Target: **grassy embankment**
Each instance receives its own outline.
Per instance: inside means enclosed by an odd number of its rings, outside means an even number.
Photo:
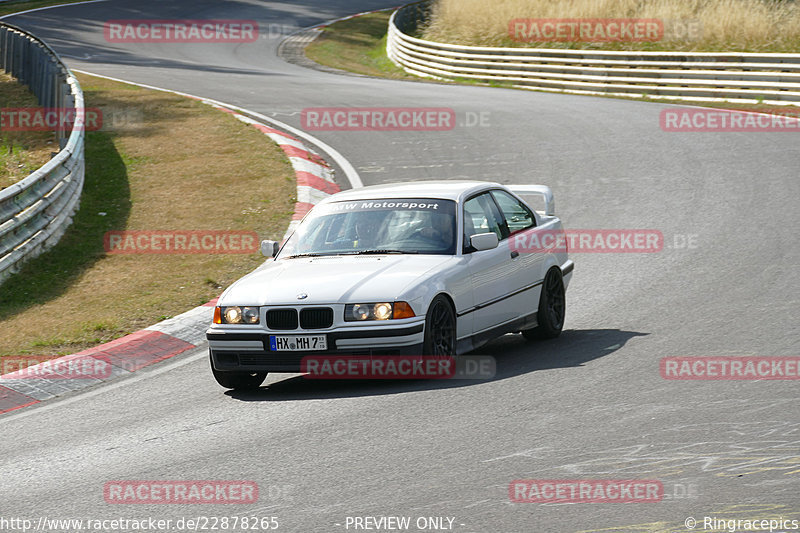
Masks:
[[[296,194],[294,173],[284,153],[266,136],[231,116],[194,100],[93,77],[80,75],[87,107],[104,110],[104,128],[86,133],[86,178],[79,211],[61,241],[51,250],[28,263],[0,287],[0,355],[40,354],[55,355],[70,353],[125,335],[201,304],[220,294],[220,290],[264,261],[258,254],[236,255],[127,255],[107,254],[104,249],[104,234],[111,230],[254,230],[260,238],[281,238],[290,219]]]
[[[0,16],[2,16],[32,9],[56,5],[60,5],[78,2],[83,0],[19,0],[0,4]]]
[[[548,47],[606,47],[616,49],[623,47],[620,43],[523,43],[512,41],[508,36],[508,21],[515,18],[639,17],[660,15],[675,20],[701,21],[704,39],[679,42],[673,40],[660,43],[627,43],[623,45],[647,49],[714,50],[788,51],[797,52],[800,48],[800,6],[779,2],[755,0],[751,19],[741,2],[730,0],[712,0],[705,2],[690,0],[667,0],[645,3],[634,0],[609,0],[603,3],[592,0],[511,0],[486,4],[481,0],[439,0],[431,23],[416,35],[425,39],[476,45]],[[389,60],[385,51],[387,26],[392,9],[338,22],[326,27],[322,35],[306,47],[306,55],[312,60],[331,67],[373,76],[401,79],[428,80],[406,74]],[[797,106],[773,106],[764,104],[704,103],[703,106],[797,115]],[[481,84],[471,80],[457,79],[445,83]],[[728,48],[717,48],[728,39],[736,41]],[[485,84],[510,88],[511,83]],[[684,103],[658,98],[658,102]],[[649,98],[631,96],[635,100],[645,100]],[[633,9],[641,5],[641,12]]]
[[[0,125],[0,190],[22,179],[48,161],[52,152],[58,151],[55,134],[51,132],[13,131],[3,129],[4,120]],[[18,83],[11,76],[0,71],[0,110],[7,108],[29,108],[38,106],[36,98],[23,86]]]
[[[783,52],[796,53],[800,50],[800,5],[793,1],[757,0],[656,0],[644,2],[637,0],[507,0],[488,3],[482,0],[438,0],[434,3],[430,24],[422,31],[422,38],[465,45],[640,50]],[[616,18],[658,19],[664,23],[664,38],[651,42],[556,42],[542,41],[520,42],[521,34],[515,40],[509,33],[509,21],[528,18],[576,18],[581,19]]]

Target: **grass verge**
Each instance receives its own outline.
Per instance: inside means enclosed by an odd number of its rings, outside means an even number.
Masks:
[[[32,9],[57,5],[64,5],[79,2],[84,0],[18,0],[16,1],[11,1],[0,5],[0,16],[7,15],[27,10]]]
[[[387,56],[385,51],[388,22],[393,9],[383,11],[337,22],[325,28],[325,32],[317,39],[308,45],[305,50],[307,57],[324,65],[348,71],[380,77],[427,82],[434,82],[434,80],[411,75],[396,67]],[[598,97],[706,107],[786,114],[793,116],[800,116],[800,108],[791,105],[777,106],[760,103],[749,104],[745,103],[710,102],[696,103],[670,99],[597,95]],[[451,80],[437,80],[436,83],[454,83],[468,85],[478,85],[505,88],[515,88],[511,82],[484,83],[462,78],[456,78]]]
[[[6,280],[0,293],[0,355],[63,355],[125,335],[201,304],[219,295],[222,289],[264,261],[258,254],[236,255],[117,255],[104,252],[104,234],[111,230],[253,230],[262,238],[280,239],[292,215],[296,192],[294,172],[283,152],[269,138],[235,118],[191,99],[81,74],[87,108],[100,107],[107,119],[102,130],[86,133],[86,178],[79,211],[63,238],[52,250],[25,264],[21,272]]]
[[[388,21],[393,9],[363,15],[335,23],[323,29],[322,34],[305,48],[307,58],[324,65],[360,74],[397,79],[419,79],[394,65],[385,52]]]
[[[40,167],[50,159],[51,153],[58,150],[55,134],[50,132],[9,131],[3,116],[3,110],[9,108],[34,108],[39,106],[37,100],[27,87],[20,84],[10,75],[0,72],[0,191],[25,177]]]

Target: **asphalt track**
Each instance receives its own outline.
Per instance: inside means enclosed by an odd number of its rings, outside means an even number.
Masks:
[[[278,516],[281,532],[346,532],[347,516],[396,516],[419,517],[453,517],[453,532],[601,531],[686,531],[685,518],[800,518],[800,414],[797,381],[671,381],[660,378],[659,360],[668,356],[738,355],[799,356],[798,338],[798,133],[666,133],[659,128],[660,104],[477,87],[393,81],[325,73],[285,63],[275,55],[282,31],[389,5],[379,1],[148,1],[114,0],[37,12],[9,19],[47,40],[74,68],[217,99],[256,111],[299,127],[302,108],[327,106],[452,107],[461,125],[446,132],[313,132],[354,164],[365,184],[421,179],[479,178],[507,183],[546,183],[555,190],[557,211],[569,228],[649,228],[664,232],[665,250],[651,254],[577,254],[565,333],[556,341],[529,344],[519,336],[505,336],[479,351],[497,358],[498,376],[489,382],[316,382],[294,375],[271,375],[258,393],[226,393],[214,383],[202,348],[117,382],[1,417],[0,515],[4,517],[109,519],[245,516]],[[104,20],[140,18],[255,19],[274,34],[251,44],[108,44],[103,37]],[[254,480],[260,487],[259,503],[249,505],[115,505],[104,502],[103,485],[109,480]],[[660,503],[511,504],[507,488],[514,479],[659,479],[666,493]],[[489,117],[486,125],[467,127],[467,116]],[[674,246],[694,234],[695,248]]]

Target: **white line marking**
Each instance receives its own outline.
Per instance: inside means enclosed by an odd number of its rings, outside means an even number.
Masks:
[[[44,10],[75,5],[79,5],[86,4],[109,1],[107,0],[88,0],[84,1],[50,6],[41,7],[13,13],[4,16],[0,16],[0,20],[10,17],[29,13]]]
[[[8,421],[17,419],[79,401],[149,378],[194,362],[200,359],[209,357],[207,351],[201,347],[196,347],[202,349],[199,353],[176,361],[155,363],[152,367],[147,367],[134,374],[129,378],[105,382],[97,385],[98,389],[78,393],[74,396],[59,400],[54,398],[27,408],[17,413],[0,417],[0,424]]]
[[[109,80],[174,94],[206,101],[233,110],[249,114],[297,136],[316,146],[329,155],[343,170],[352,188],[358,188],[363,187],[363,183],[357,171],[348,160],[332,147],[311,135],[301,130],[284,123],[261,114],[244,108],[212,99],[172,90],[93,73],[77,69],[72,69],[76,72],[90,75]]]
[[[320,148],[336,161],[343,170],[352,188],[360,188],[364,185],[357,172],[350,162],[336,150],[322,141],[307,133],[282,122],[244,108],[223,102],[186,93],[98,74],[77,69],[71,69],[73,71],[113,81],[193,98],[252,115],[279,128],[286,130]],[[205,356],[204,351],[199,354],[169,363],[163,362],[151,371],[145,371],[123,381],[107,382],[101,387],[93,391],[85,392],[69,398],[45,404],[31,410],[26,410],[0,418],[0,422],[14,420],[44,410],[49,410],[59,405],[69,404],[76,401],[94,396],[141,380],[188,364]],[[87,0],[87,1],[37,8],[2,16],[0,20],[12,16],[72,5],[77,5],[109,1],[107,0]]]

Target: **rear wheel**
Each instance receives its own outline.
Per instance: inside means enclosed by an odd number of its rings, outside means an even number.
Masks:
[[[542,288],[537,315],[538,327],[522,331],[523,336],[527,339],[551,339],[559,336],[563,328],[565,317],[566,306],[565,293],[562,274],[559,268],[551,268],[546,275]]]
[[[251,390],[259,388],[267,376],[268,372],[252,372],[230,371],[220,371],[215,369],[211,361],[212,373],[218,384],[225,388],[240,390]]]
[[[455,314],[448,300],[443,296],[439,295],[434,298],[428,310],[426,317],[423,351],[424,355],[443,356],[455,356],[456,352],[456,319]]]

